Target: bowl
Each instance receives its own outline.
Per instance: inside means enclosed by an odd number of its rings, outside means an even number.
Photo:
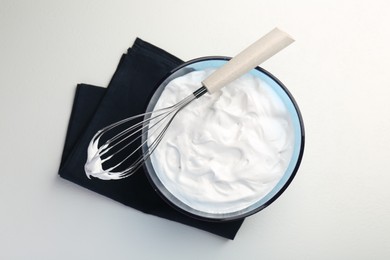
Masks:
[[[282,102],[286,108],[291,119],[294,139],[291,158],[286,169],[281,178],[273,188],[265,196],[242,209],[236,210],[229,212],[208,212],[194,208],[184,202],[176,196],[163,184],[156,171],[150,158],[146,160],[144,165],[146,174],[155,191],[170,205],[175,209],[193,218],[206,221],[217,222],[222,222],[231,221],[247,217],[260,211],[268,206],[273,202],[284,192],[291,182],[296,174],[300,165],[302,159],[304,148],[304,141],[305,137],[303,120],[297,104],[293,97],[286,87],[277,78],[259,66],[247,73],[249,73],[267,83]],[[205,57],[196,59],[186,62],[172,71],[158,84],[154,93],[150,100],[146,110],[148,112],[152,112],[163,91],[172,80],[194,71],[200,71],[211,68],[218,68],[224,65],[231,58],[227,57]],[[143,152],[147,149],[146,135],[143,135]]]

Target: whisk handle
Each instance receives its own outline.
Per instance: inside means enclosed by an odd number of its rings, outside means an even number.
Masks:
[[[215,92],[257,66],[278,52],[286,47],[294,41],[288,34],[276,28],[275,28],[241,52],[222,67],[217,70],[202,82],[203,86],[205,86],[210,94]]]

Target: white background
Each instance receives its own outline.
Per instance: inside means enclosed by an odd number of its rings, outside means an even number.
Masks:
[[[209,0],[187,1],[172,0],[104,1],[81,0],[69,1],[22,1],[0,0],[0,212],[0,259],[312,259],[390,259],[390,221],[390,101],[390,2],[385,0],[269,1],[260,0],[220,1]],[[294,95],[302,111],[306,129],[306,148],[301,168],[287,191],[271,206],[246,220],[233,242],[193,228],[141,213],[60,178],[57,174],[76,84],[83,82],[103,86],[107,85],[121,56],[138,36],[186,60],[206,55],[225,55],[232,56],[276,25],[294,36],[297,42],[262,65],[281,80]]]

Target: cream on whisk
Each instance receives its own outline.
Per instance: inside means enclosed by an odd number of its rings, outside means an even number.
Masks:
[[[197,210],[210,213],[227,213],[241,210],[257,202],[273,189],[282,177],[288,166],[293,152],[294,138],[294,132],[291,119],[285,106],[270,86],[260,79],[248,73],[212,95],[207,94],[196,100],[179,112],[173,121],[161,142],[151,156],[151,161],[158,177],[167,189],[178,199],[189,206]],[[156,104],[155,110],[176,104],[201,86],[201,81],[211,74],[211,70],[195,71],[175,79],[168,84]],[[147,142],[152,143],[155,137],[151,134]]]

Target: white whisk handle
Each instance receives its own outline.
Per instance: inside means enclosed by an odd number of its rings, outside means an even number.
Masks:
[[[257,66],[292,43],[294,39],[286,33],[276,28],[271,31],[255,42],[232,59],[222,67],[217,70],[202,82],[203,86],[205,86],[210,94],[215,92]]]

